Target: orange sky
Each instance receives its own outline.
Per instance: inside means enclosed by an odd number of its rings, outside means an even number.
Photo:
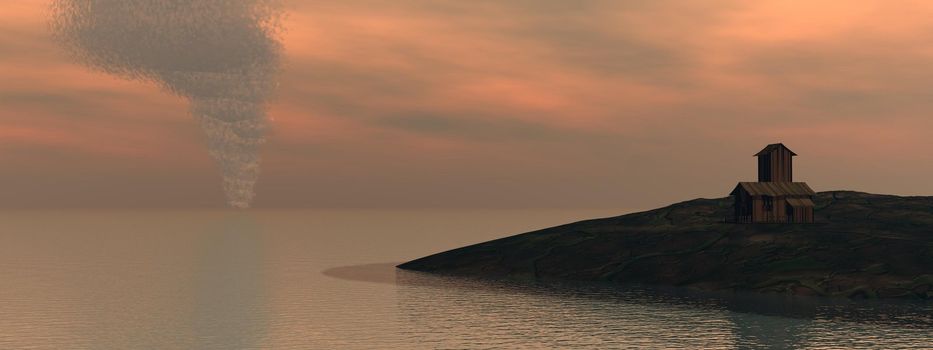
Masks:
[[[933,137],[933,97],[933,3],[926,1],[595,1],[522,0],[502,1],[410,1],[287,1],[281,39],[285,51],[278,89],[267,110],[274,123],[263,151],[263,168],[255,203],[257,207],[490,207],[647,208],[690,198],[725,196],[736,181],[755,179],[753,154],[769,142],[784,142],[799,154],[796,177],[818,190],[848,189],[911,195],[933,195]],[[187,110],[187,102],[150,82],[128,80],[90,69],[72,60],[50,36],[48,3],[32,0],[6,0],[0,18],[0,207],[199,207],[224,205],[218,170],[207,154],[201,132]]]

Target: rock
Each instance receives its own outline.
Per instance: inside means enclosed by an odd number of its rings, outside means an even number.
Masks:
[[[443,274],[500,278],[558,279],[687,286],[702,290],[750,290],[762,292],[859,297],[863,298],[928,297],[933,291],[927,289],[933,282],[933,197],[903,197],[852,192],[823,192],[816,196],[816,224],[729,224],[721,221],[733,211],[730,198],[692,200],[654,210],[609,218],[584,221],[504,238],[448,251],[401,264],[398,268]]]

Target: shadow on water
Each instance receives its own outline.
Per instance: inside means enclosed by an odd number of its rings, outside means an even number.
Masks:
[[[915,348],[930,344],[930,332],[933,328],[933,305],[906,301],[874,301],[782,296],[741,293],[707,293],[678,288],[581,282],[493,280],[435,275],[396,269],[393,264],[371,264],[333,268],[323,271],[323,275],[348,280],[394,284],[397,289],[398,312],[420,343],[435,346],[486,344],[547,348],[595,348],[618,347],[651,348],[839,348]]]
[[[711,310],[727,311],[739,314],[748,314],[804,320],[829,320],[881,324],[933,329],[933,303],[913,300],[856,300],[837,298],[806,297],[737,292],[703,292],[685,288],[641,285],[625,285],[595,282],[503,280],[448,276],[403,270],[395,268],[396,263],[384,263],[337,267],[321,271],[325,276],[356,281],[394,284],[401,287],[408,286],[473,292],[536,295],[548,297],[555,301],[588,298],[611,303],[631,303],[645,305],[666,305]]]

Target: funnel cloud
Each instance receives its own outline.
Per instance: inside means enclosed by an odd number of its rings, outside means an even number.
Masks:
[[[155,82],[167,91],[187,99],[191,113],[199,122],[205,134],[209,153],[216,160],[223,174],[223,185],[228,205],[237,208],[248,208],[254,196],[254,186],[260,174],[260,150],[267,126],[265,106],[276,85],[275,77],[280,59],[281,45],[277,38],[281,8],[277,0],[55,0],[52,6],[52,27],[55,37],[82,63],[94,69],[125,78]]]

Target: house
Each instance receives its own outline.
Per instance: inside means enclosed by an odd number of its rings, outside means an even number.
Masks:
[[[754,156],[758,157],[758,182],[740,182],[731,193],[734,198],[734,222],[739,223],[814,223],[814,206],[813,197],[815,193],[805,182],[793,182],[793,157],[798,155],[782,144],[770,144]]]

